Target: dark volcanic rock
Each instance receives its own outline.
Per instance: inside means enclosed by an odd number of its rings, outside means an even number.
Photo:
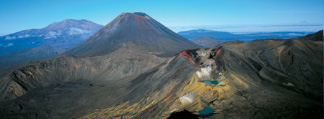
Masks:
[[[322,48],[323,41],[319,41],[312,39],[306,39],[302,38],[284,40],[280,39],[259,40],[248,43],[242,42],[223,44],[215,48],[204,48],[193,50],[183,51],[166,64],[143,74],[138,77],[133,79],[128,79],[131,83],[127,89],[132,88],[136,88],[130,94],[122,98],[124,101],[117,105],[94,111],[82,118],[115,118],[119,117],[130,118],[165,118],[180,114],[176,111],[186,110],[195,114],[207,107],[213,108],[217,112],[205,118],[310,118],[321,118],[323,111],[323,88],[322,84],[323,80],[323,63]],[[201,80],[214,80],[219,82],[217,85],[200,83]],[[311,35],[318,36],[320,32]],[[183,80],[182,76],[186,76]],[[187,114],[179,116],[187,116]],[[137,109],[131,110],[136,107]]]
[[[307,36],[294,39],[289,39],[285,40],[279,39],[261,40],[257,40],[247,43],[226,44],[222,45],[222,58],[221,62],[225,65],[224,68],[227,72],[238,75],[242,82],[236,83],[237,90],[232,92],[237,93],[237,97],[233,97],[235,100],[227,110],[222,112],[217,116],[233,117],[260,118],[322,118],[323,110],[323,54],[323,45],[322,31]],[[240,107],[244,107],[245,110],[241,110]]]
[[[193,114],[190,112],[186,110],[183,111],[174,113],[172,113],[169,118],[168,116],[168,119],[182,119],[180,118],[187,119],[198,119],[198,115]]]
[[[133,42],[139,45],[149,52],[153,52],[153,54],[157,54],[161,56],[172,56],[181,51],[182,50],[193,48],[198,48],[199,46],[191,42],[175,33],[144,13],[123,13],[116,18],[96,33],[86,41],[66,52],[65,54],[69,54],[82,57],[93,56],[98,56],[111,53],[121,47],[123,43],[128,42]]]

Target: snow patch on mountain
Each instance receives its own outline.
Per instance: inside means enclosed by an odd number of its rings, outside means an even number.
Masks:
[[[24,34],[26,35],[19,35],[18,38],[26,38],[31,36],[28,34]]]
[[[11,36],[13,37],[8,36],[4,39],[7,40],[12,40],[16,39],[16,36]]]
[[[53,31],[48,32],[45,37],[45,39],[54,38],[58,37],[58,36],[62,35],[61,31],[59,29],[57,32]]]
[[[91,33],[91,31],[85,30],[78,28],[70,28],[69,33],[69,35],[73,35],[82,34],[86,34]]]
[[[0,47],[6,47],[4,48],[9,47],[15,45],[13,43],[9,43],[6,45],[0,44]]]

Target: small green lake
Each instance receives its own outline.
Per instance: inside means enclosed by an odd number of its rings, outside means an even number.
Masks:
[[[213,113],[213,109],[210,107],[205,107],[203,110],[199,111],[199,115],[202,116],[206,116],[214,114]]]
[[[197,81],[200,82],[207,84],[216,84],[214,85],[218,84],[218,81],[205,80],[203,81]]]

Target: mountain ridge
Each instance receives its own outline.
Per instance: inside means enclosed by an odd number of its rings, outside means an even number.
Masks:
[[[217,46],[217,45],[222,43],[224,41],[219,40],[215,38],[206,36],[201,36],[203,37],[199,37],[195,39],[192,39],[191,41],[202,46],[207,47],[213,47]]]
[[[43,28],[39,29],[30,29],[21,31],[3,36],[0,36],[0,69],[7,68],[14,65],[24,63],[22,62],[33,60],[39,60],[48,58],[53,57],[69,49],[69,48],[77,45],[88,38],[95,32],[101,28],[102,26],[90,21],[86,20],[81,20],[67,19],[62,21],[53,23]],[[42,49],[42,50],[52,51],[51,55],[41,54],[46,52],[38,51]],[[49,46],[47,50],[44,46]],[[28,54],[35,54],[33,55],[26,55]],[[23,55],[25,57],[19,57]],[[36,57],[40,55],[42,57]]]
[[[279,38],[286,39],[295,38],[307,35],[312,33],[314,32],[288,32],[290,31],[284,32],[261,32],[251,33],[239,34],[228,32],[221,31],[217,31],[202,29],[196,29],[198,30],[194,30],[184,31],[178,32],[178,34],[188,39],[194,39],[199,37],[206,36],[213,37],[223,41],[228,41],[239,40],[248,42],[254,40],[260,39]]]

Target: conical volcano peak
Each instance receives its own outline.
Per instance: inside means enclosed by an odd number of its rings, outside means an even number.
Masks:
[[[79,20],[73,19],[66,19],[64,20],[59,22],[55,22],[45,27],[45,29],[50,30],[48,31],[55,30],[60,30],[64,29],[77,28],[81,29],[90,30],[99,29],[97,28],[102,26],[96,24],[96,23],[83,19]]]
[[[138,22],[142,21],[146,21],[150,19],[151,17],[145,13],[139,12],[130,13],[126,12],[128,13],[123,13],[116,18],[120,18],[133,19]]]
[[[147,14],[139,12],[133,13],[123,13],[121,14],[96,33],[86,41],[82,43],[78,46],[69,50],[66,54],[70,54],[83,57],[96,56],[108,54],[113,52],[122,47],[123,43],[128,42],[133,42],[146,51],[155,53],[160,56],[172,56],[178,52],[186,49],[195,48],[199,47],[199,45],[193,43],[175,33],[154,19],[148,16]]]
[[[134,12],[135,15],[144,16],[142,17],[149,16],[147,14],[140,12]]]
[[[125,12],[123,13],[119,16],[127,15],[125,14],[130,15],[134,15],[143,16],[141,17],[150,16],[145,13],[141,12],[136,12],[132,13],[128,12]]]
[[[125,12],[127,13],[123,13],[118,16],[112,21],[108,24],[106,26],[113,26],[122,24],[126,23],[130,23],[135,22],[136,24],[136,22],[140,23],[147,22],[150,18],[149,16],[144,13],[140,13],[134,14],[136,13],[131,13]],[[107,28],[109,27],[105,27]]]
[[[149,19],[151,18],[146,14],[141,12],[134,12],[133,14],[135,18],[135,19],[137,22]]]

